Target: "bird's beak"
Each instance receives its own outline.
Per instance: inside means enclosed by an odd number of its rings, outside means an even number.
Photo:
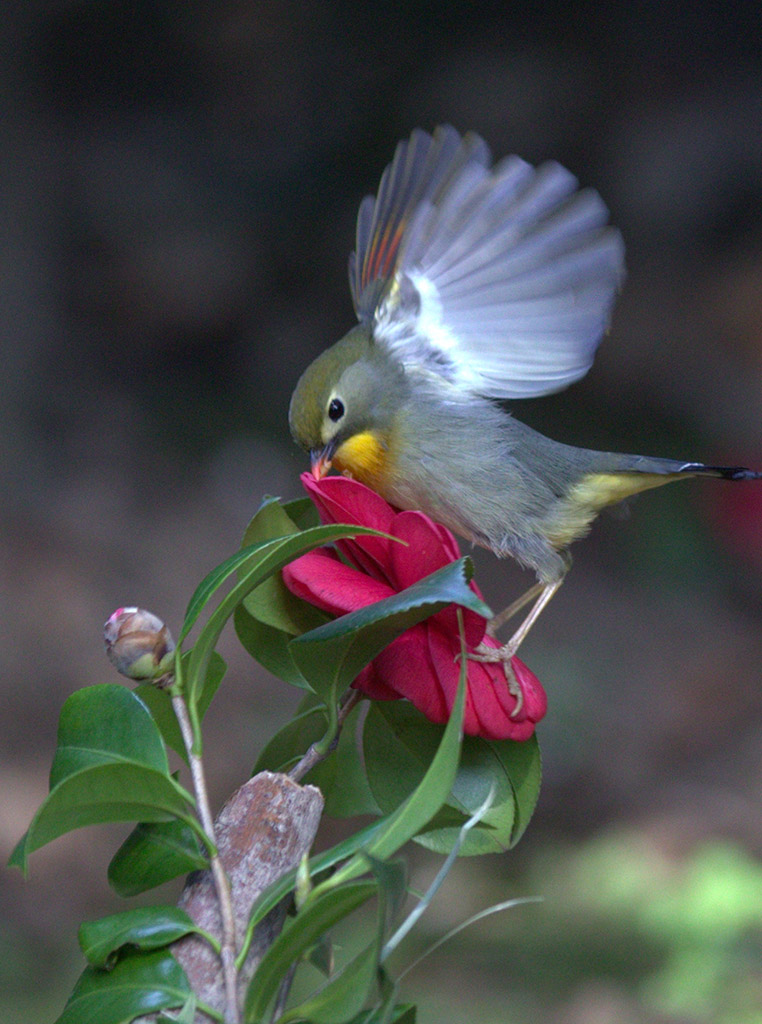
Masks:
[[[311,471],[314,478],[317,481],[323,478],[329,471],[332,465],[332,459],[335,452],[336,446],[334,442],[330,442],[322,448],[310,450],[311,467]]]

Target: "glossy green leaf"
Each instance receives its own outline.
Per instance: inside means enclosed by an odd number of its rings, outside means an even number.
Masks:
[[[252,776],[264,770],[279,772],[288,772],[301,758],[313,743],[321,739],[325,733],[327,724],[326,708],[321,704],[313,705],[301,710],[276,733],[261,752],[252,771]]]
[[[271,549],[271,542],[261,542],[257,544],[249,545],[230,556],[217,566],[203,579],[194,592],[187,607],[182,628],[178,640],[178,644],[182,643],[195,624],[204,608],[221,586],[240,568],[255,560],[260,554],[265,553]]]
[[[284,507],[279,498],[265,495],[259,508],[247,526],[242,539],[242,548],[264,541],[268,541],[299,532],[299,528]]]
[[[363,705],[359,704],[345,719],[336,748],[310,772],[305,777],[303,782],[318,786],[325,798],[324,813],[332,817],[343,818],[369,814],[376,815],[381,813],[368,783],[364,764],[357,738],[358,723]]]
[[[304,907],[275,940],[264,955],[249,986],[245,999],[244,1024],[258,1024],[265,1019],[267,1009],[277,993],[280,983],[292,964],[298,961],[307,950],[329,929],[377,893],[378,885],[375,880],[351,882],[331,890],[316,898],[312,896]]]
[[[536,806],[540,793],[542,774],[542,758],[538,740],[535,734],[527,741],[517,744],[512,744],[503,751],[503,744],[492,744],[497,756],[510,763],[510,775],[516,802],[516,814],[513,832],[511,838],[511,846],[516,845],[526,829]]]
[[[167,1014],[161,1012],[156,1019],[156,1024],[197,1024],[197,1015],[198,1002],[195,993],[191,992],[182,1007],[178,1010]]]
[[[131,897],[195,870],[208,868],[208,861],[193,830],[180,820],[142,822],[137,825],[113,857],[108,869],[109,885],[122,897]]]
[[[309,499],[300,499],[282,505],[277,498],[265,497],[259,509],[249,524],[244,534],[241,549],[210,572],[199,585],[191,598],[186,613],[180,641],[187,636],[204,607],[220,586],[242,565],[246,562],[250,555],[270,542],[298,532],[305,527],[301,525],[309,517],[311,525],[318,525],[317,512]],[[310,515],[306,505],[310,506],[314,514]]]
[[[345,720],[336,748],[303,778],[302,784],[312,784],[319,788],[325,800],[324,813],[334,817],[348,817],[364,814],[380,814],[379,808],[370,791],[356,737],[358,721],[362,705],[358,705]],[[273,737],[261,753],[253,769],[252,775],[264,770],[288,772],[299,761],[313,743],[320,741],[325,735],[328,722],[325,706],[316,695],[308,693],[303,700],[296,715]]]
[[[144,682],[138,686],[134,692],[148,707],[154,720],[160,731],[165,744],[176,752],[187,762],[188,758],[169,692]],[[210,659],[205,678],[201,687],[198,703],[199,718],[203,718],[228,668],[223,658],[215,651]],[[187,665],[190,656],[188,652],[182,656],[183,664]]]
[[[317,970],[327,978],[333,973],[335,965],[334,960],[334,948],[330,938],[330,934],[322,935],[305,956],[305,961],[311,964]]]
[[[134,946],[143,950],[153,950],[167,945],[190,933],[198,930],[189,915],[177,906],[153,906],[126,911],[93,921],[83,923],[79,929],[79,943],[83,953],[90,964],[96,967],[105,967],[113,958],[115,953],[124,946]]]
[[[330,616],[293,594],[286,586],[280,572],[271,576],[247,595],[243,603],[250,615],[263,624],[282,631],[293,637],[318,627],[330,621]]]
[[[284,584],[280,574],[276,572],[251,592],[244,600],[245,608],[253,618],[264,625],[287,633],[291,638],[329,621],[329,616],[292,594]],[[284,507],[275,498],[264,501],[245,532],[243,543],[250,544],[298,533],[299,529]]]
[[[238,571],[238,580],[218,603],[200,633],[191,653],[185,680],[186,695],[193,717],[200,681],[204,678],[209,660],[224,627],[239,603],[267,578],[303,553],[335,540],[360,535],[378,535],[378,531],[367,528],[338,525],[316,527],[306,531],[256,545],[246,549],[227,561],[222,577],[215,576],[214,588],[203,598],[203,604],[207,603],[211,595],[232,572]]]
[[[239,604],[234,613],[234,623],[237,636],[245,650],[266,669],[278,678],[289,684],[304,689],[309,689],[309,685],[296,665],[289,650],[289,645],[293,637],[290,633],[265,625],[250,615],[243,604]]]
[[[88,825],[119,821],[157,821],[175,817],[190,821],[193,798],[169,774],[138,764],[124,762],[97,765],[69,775],[52,790],[37,812],[26,834],[13,852],[10,863],[26,871],[28,854],[71,830]]]
[[[287,1024],[294,1021],[308,1021],[312,1024],[345,1024],[353,1018],[367,1001],[369,993],[374,983],[378,961],[379,947],[375,940],[327,980],[306,1000],[276,1019],[279,1024]]]
[[[190,987],[183,969],[166,950],[128,953],[119,959],[114,968],[108,971],[93,967],[87,968],[80,978],[56,1024],[126,1024],[138,1016],[166,1008],[183,1006],[190,993]]]
[[[303,1002],[285,1013],[279,1020],[283,1024],[298,1020],[307,1020],[314,1024],[344,1024],[352,1019],[366,1003],[372,989],[376,983],[387,922],[404,898],[406,890],[406,871],[403,862],[384,862],[370,858],[370,867],[379,886],[379,894],[376,928],[372,942],[326,981]]]
[[[466,687],[466,664],[463,658],[459,684],[450,718],[445,728],[438,748],[425,774],[417,787],[403,803],[387,818],[383,820],[362,853],[358,853],[332,876],[313,890],[313,897],[362,873],[367,869],[368,857],[384,860],[389,858],[407,842],[424,829],[446,800],[455,780],[462,734]]]
[[[314,878],[342,861],[346,860],[368,845],[381,829],[384,822],[374,822],[350,836],[330,849],[312,857],[309,861],[310,878]],[[251,932],[277,904],[294,890],[297,869],[293,869],[265,889],[256,900],[251,909],[247,932]]]
[[[463,742],[458,772],[446,807],[433,818],[425,832],[415,841],[439,853],[447,853],[456,839],[462,822],[478,808],[492,788],[492,805],[481,822],[470,831],[460,851],[461,856],[500,852],[515,844],[529,819],[539,792],[540,762],[536,738],[520,743],[512,741],[489,741],[479,737],[466,736]],[[422,777],[442,728],[429,722],[410,705],[402,702],[376,702],[370,709],[364,728],[364,754],[370,788],[383,811],[388,813],[401,803]],[[388,763],[395,763],[395,772],[388,771]],[[522,803],[518,803],[517,793],[522,793]],[[518,814],[523,815],[520,827]]]
[[[466,607],[488,618],[492,612],[468,585],[474,571],[470,558],[463,558],[448,565],[399,593],[336,619],[295,639],[289,646],[295,661],[316,692],[330,705],[350,684],[362,669],[400,634],[445,607],[453,603]]]
[[[62,707],[58,729],[57,746],[50,773],[50,786],[51,790],[70,776],[92,766],[125,762],[144,765],[168,773],[167,755],[160,734],[145,704],[126,687],[115,684],[104,684],[85,688],[70,695]]]
[[[321,524],[316,506],[309,497],[305,497],[283,501],[279,498],[267,495],[263,499],[259,509],[247,527],[242,541],[243,545],[249,544],[261,539],[268,539],[290,532],[289,528],[279,529],[278,524],[283,523],[283,519],[266,519],[261,513],[268,511],[275,504],[299,532]]]
[[[416,1007],[412,1004],[400,1004],[386,1008],[382,1006],[363,1012],[347,1024],[416,1024]]]

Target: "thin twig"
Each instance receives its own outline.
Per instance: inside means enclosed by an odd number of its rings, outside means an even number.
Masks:
[[[226,997],[226,1007],[225,1018],[226,1024],[240,1024],[240,1012],[237,993],[236,946],[235,923],[230,883],[216,848],[215,832],[201,759],[193,750],[194,738],[187,705],[182,695],[172,693],[172,703],[181,731],[188,757],[200,821],[205,832],[214,843],[214,851],[210,856],[210,865],[219,904],[222,926],[222,937],[220,953]]]
[[[362,697],[362,692],[351,688],[337,714],[337,731],[330,744],[326,749],[322,749],[322,741],[313,743],[300,760],[288,774],[291,779],[298,782],[317,764],[321,761],[334,749],[338,741],[344,721],[355,706]]]

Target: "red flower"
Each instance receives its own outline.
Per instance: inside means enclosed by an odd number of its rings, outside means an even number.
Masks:
[[[319,549],[302,556],[283,569],[283,578],[290,591],[335,616],[351,612],[397,593],[460,557],[458,545],[450,531],[418,511],[397,511],[372,490],[357,481],[337,475],[316,481],[309,472],[301,478],[324,523],[345,523],[369,526],[408,542],[406,546],[384,538],[363,536],[337,544],[351,565],[344,564],[330,549]],[[399,636],[359,674],[353,686],[375,700],[408,699],[430,720],[441,723],[449,719],[460,675],[460,642],[455,605],[448,607]],[[510,716],[517,702],[509,690],[502,665],[469,660],[464,732],[493,740],[529,738],[546,711],[547,699],[539,681],[517,657],[511,664],[524,697],[522,708],[515,718]],[[481,641],[497,648],[498,642],[485,637],[485,619],[471,610],[462,609],[467,649],[473,651]],[[474,582],[470,587],[482,597]]]

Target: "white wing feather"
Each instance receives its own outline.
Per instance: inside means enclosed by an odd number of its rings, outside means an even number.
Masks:
[[[350,259],[350,282],[359,319],[372,323],[375,340],[406,365],[435,371],[462,389],[494,398],[529,398],[562,389],[587,373],[608,324],[615,294],[624,274],[623,245],[619,233],[607,225],[608,211],[595,191],[578,189],[575,177],[555,162],[536,169],[513,155],[490,169],[487,146],[474,135],[461,138],[453,128],[438,128],[432,137],[420,131],[399,146],[392,164],[385,171],[377,197],[364,200],[358,217],[357,250]]]

